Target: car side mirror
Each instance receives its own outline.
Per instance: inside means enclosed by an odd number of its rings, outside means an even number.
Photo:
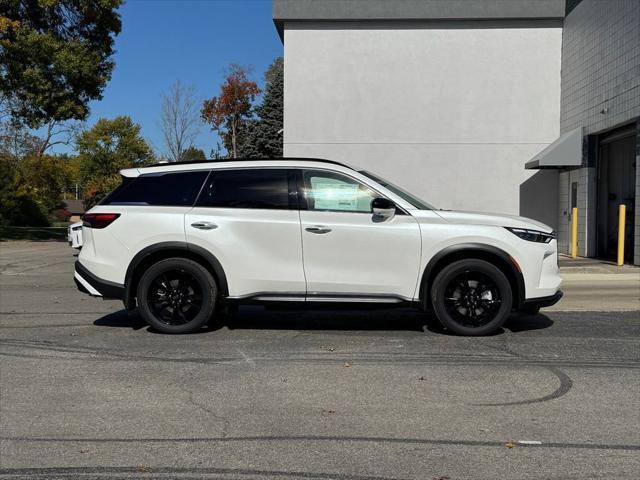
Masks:
[[[396,204],[392,201],[388,199],[384,198],[376,198],[372,200],[371,205],[373,215],[379,218],[384,219],[389,219],[394,217],[396,212]]]

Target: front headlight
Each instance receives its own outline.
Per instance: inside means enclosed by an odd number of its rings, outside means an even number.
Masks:
[[[540,231],[520,228],[504,227],[512,233],[523,239],[523,240],[540,243],[549,243],[551,240],[556,238],[555,232],[548,233]]]

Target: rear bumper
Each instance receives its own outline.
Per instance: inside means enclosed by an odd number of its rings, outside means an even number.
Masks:
[[[101,279],[93,274],[77,260],[75,266],[74,280],[78,288],[82,292],[93,296],[102,297],[106,299],[123,299],[124,297],[125,290],[124,286],[116,283]]]
[[[556,293],[550,296],[541,297],[537,298],[527,299],[522,302],[522,308],[532,307],[536,307],[541,308],[551,306],[555,304],[560,301],[563,296],[563,292],[559,290]]]

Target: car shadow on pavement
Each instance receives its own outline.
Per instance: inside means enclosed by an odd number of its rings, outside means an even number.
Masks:
[[[121,310],[106,315],[94,321],[92,325],[99,326],[129,328],[134,330],[138,330],[149,326],[137,312],[130,312],[126,310]]]
[[[339,331],[406,331],[421,332],[427,330],[433,333],[445,335],[457,335],[442,328],[433,315],[406,308],[384,309],[354,309],[342,310],[297,308],[274,309],[255,306],[240,307],[237,311],[225,315],[205,328],[193,333],[205,333],[214,331],[224,326],[232,330],[238,329],[275,330],[316,330]],[[512,314],[502,327],[491,335],[501,335],[508,331],[515,333],[548,328],[553,325],[553,321],[543,314],[532,315]],[[121,310],[104,316],[94,321],[94,325],[99,326],[126,328],[137,330],[145,328],[151,333],[160,333],[148,326],[136,311]]]
[[[513,313],[506,321],[503,326],[492,333],[484,336],[495,336],[504,334],[507,331],[514,333],[550,328],[555,322],[543,314],[527,314]],[[452,336],[460,336],[460,335],[444,329],[438,321],[432,315],[425,328],[434,333]]]

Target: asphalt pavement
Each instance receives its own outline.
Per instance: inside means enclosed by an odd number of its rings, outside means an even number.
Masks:
[[[592,281],[579,306],[592,306],[586,311],[545,310],[537,316],[512,316],[499,333],[483,338],[458,337],[442,331],[430,317],[408,309],[352,311],[266,310],[260,307],[243,307],[220,327],[189,335],[169,336],[151,331],[137,315],[124,312],[120,303],[91,298],[76,291],[72,278],[74,251],[63,243],[0,242],[0,478],[97,478],[354,479],[639,479],[640,471],[640,307],[634,308],[638,284],[628,279],[610,291],[626,290],[624,311],[610,312],[604,294],[615,279]],[[570,300],[582,292],[579,279],[568,281]]]

